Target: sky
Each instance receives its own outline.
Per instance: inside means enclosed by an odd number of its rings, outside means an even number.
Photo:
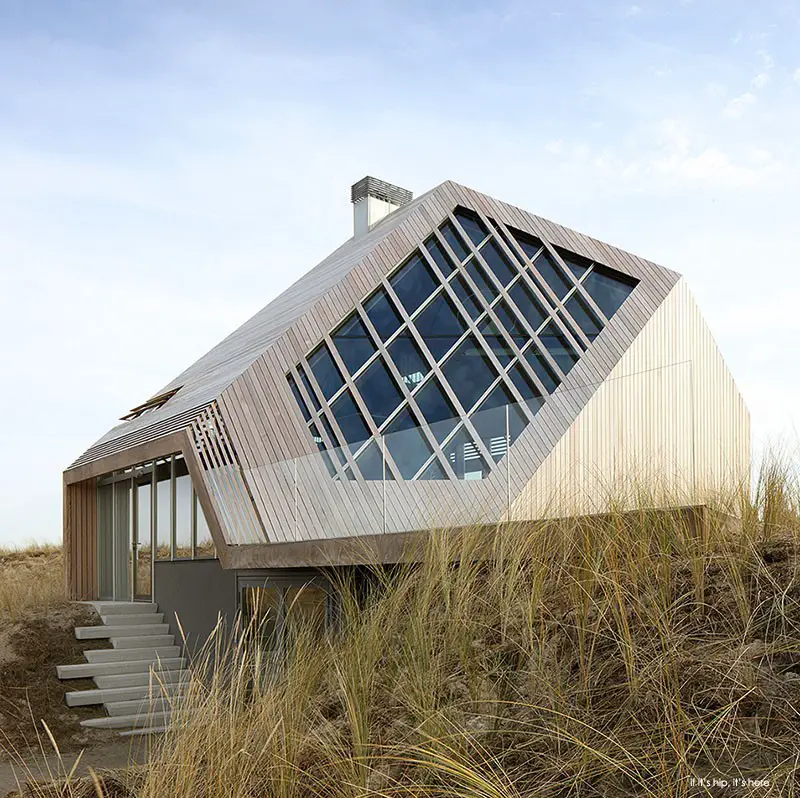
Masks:
[[[800,2],[723,0],[476,2],[362,2],[203,0],[0,0],[0,417],[0,547],[61,538],[62,470],[127,411],[153,394],[352,234],[349,186],[367,173],[421,193],[449,178],[665,265],[685,275],[752,414],[753,450],[796,439],[799,426],[800,282]]]

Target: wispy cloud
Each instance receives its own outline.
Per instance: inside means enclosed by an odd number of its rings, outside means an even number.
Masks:
[[[82,4],[0,3],[0,319],[4,377],[24,393],[1,392],[0,541],[59,537],[58,472],[125,410],[151,394],[350,235],[349,185],[368,172],[422,192],[445,178],[455,179],[670,265],[687,275],[753,412],[755,432],[778,428],[800,382],[791,370],[774,368],[772,348],[752,345],[752,326],[770,327],[774,283],[791,296],[800,290],[795,264],[789,260],[799,188],[795,138],[800,112],[778,92],[800,76],[792,43],[780,35],[783,7],[773,0],[754,6],[737,0],[727,6],[725,24],[707,3],[600,5],[586,1],[534,14],[523,0],[499,0],[475,11],[475,4],[373,3],[341,8],[313,0],[293,4],[111,3],[101,16]],[[747,328],[727,312],[737,301],[751,307]],[[784,342],[800,340],[800,320],[788,318]],[[770,280],[752,281],[753,264],[769,263]]]
[[[727,104],[722,113],[729,119],[740,119],[750,107],[754,105],[756,101],[756,95],[752,92],[746,92],[734,98]]]

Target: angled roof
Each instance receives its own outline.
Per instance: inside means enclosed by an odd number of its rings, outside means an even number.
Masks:
[[[344,281],[352,283],[354,275],[374,269],[367,267],[378,251],[382,262],[386,261],[388,247],[396,265],[405,257],[403,241],[418,239],[429,221],[438,221],[443,209],[452,206],[454,201],[469,201],[499,210],[520,227],[576,253],[630,273],[647,274],[654,284],[666,289],[677,281],[679,275],[650,262],[454,183],[447,181],[391,214],[360,238],[351,238],[162,389],[157,394],[180,388],[165,404],[139,417],[115,426],[70,465],[68,470],[123,451],[135,445],[154,440],[187,427],[200,410],[221,396],[314,307]]]

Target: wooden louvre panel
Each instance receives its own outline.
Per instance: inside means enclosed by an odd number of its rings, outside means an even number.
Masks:
[[[96,481],[95,478],[64,486],[64,539],[63,553],[65,564],[66,592],[67,598],[71,600],[93,600],[97,598],[98,587],[97,570],[97,498]]]
[[[202,469],[202,477],[227,543],[231,545],[269,542],[257,513],[234,448],[229,438],[221,411],[215,402],[203,411],[192,421],[191,438]]]

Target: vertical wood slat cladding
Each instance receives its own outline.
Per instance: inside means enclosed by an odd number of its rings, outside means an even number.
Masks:
[[[95,600],[98,596],[97,561],[97,500],[96,479],[91,479],[64,486],[64,515],[63,554],[65,567],[66,593],[68,600]]]
[[[509,475],[502,460],[481,484],[450,481],[391,482],[386,489],[387,531],[394,532],[453,523],[496,519],[504,515],[507,479],[515,496],[525,489],[559,441],[577,436],[572,425],[680,278],[674,272],[449,181],[386,218],[361,239],[351,239],[167,387],[191,379],[191,396],[214,387],[217,411],[224,418],[229,442],[238,460],[242,484],[233,493],[246,489],[270,540],[276,541],[375,534],[383,528],[383,486],[375,481],[334,482],[321,461],[284,375],[334,328],[357,302],[362,301],[458,205],[473,208],[498,222],[534,235],[551,246],[563,248],[640,279],[638,286],[511,448]],[[234,506],[220,509],[219,518],[229,544],[253,542],[240,528],[244,510],[238,498]],[[218,486],[232,485],[233,473],[218,471]],[[291,458],[304,457],[298,464],[297,481]],[[606,444],[595,435],[592,446]],[[113,447],[118,444],[111,439],[102,446]],[[166,414],[155,410],[154,420]],[[672,399],[680,404],[678,391]]]
[[[516,500],[512,517],[522,518],[593,512],[602,509],[610,494],[617,500],[634,502],[637,486],[653,489],[665,504],[701,504],[717,491],[735,491],[748,483],[750,462],[749,413],[685,282],[681,280],[649,321],[601,387],[545,459]]]

